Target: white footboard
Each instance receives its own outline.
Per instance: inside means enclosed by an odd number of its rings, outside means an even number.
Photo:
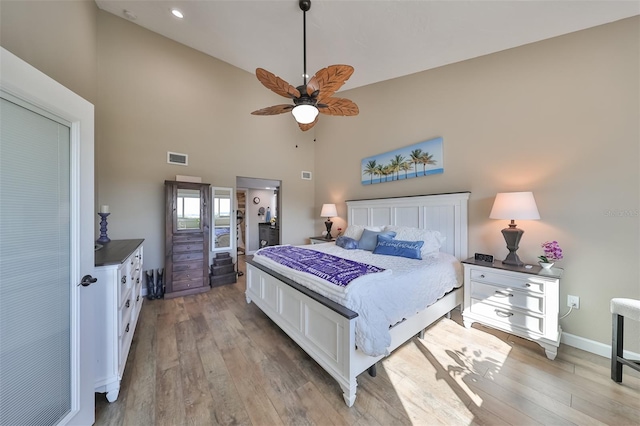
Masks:
[[[349,407],[354,403],[357,384],[355,375],[350,369],[351,348],[355,348],[355,326],[354,319],[358,315],[341,306],[347,316],[338,313],[248,262],[247,264],[246,293],[247,303],[253,302],[268,316],[326,371],[337,381],[343,390],[345,401]]]
[[[384,356],[373,357],[365,354],[355,347],[355,320],[357,313],[322,297],[261,265],[247,261],[246,298],[248,303],[253,302],[268,316],[326,371],[337,381],[342,390],[345,403],[350,407],[355,403],[357,382],[356,377],[380,360]],[[462,303],[462,287],[453,291],[426,309],[393,327],[390,331],[392,339],[390,352],[417,334],[438,319]]]

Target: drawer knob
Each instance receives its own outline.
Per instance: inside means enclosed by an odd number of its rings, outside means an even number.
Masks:
[[[511,317],[515,314],[511,312],[500,311],[502,310],[495,309],[495,312],[497,316],[505,318]]]
[[[509,293],[505,291],[496,290],[495,293],[496,295],[504,297],[513,297],[513,294]]]
[[[139,301],[140,297],[139,294],[136,298],[136,302]]]
[[[130,305],[130,299],[128,299],[125,304],[125,308],[126,307],[128,308]]]
[[[126,327],[125,332],[129,332],[130,324],[129,326],[129,322]]]
[[[485,278],[485,276],[486,275],[482,274],[481,273],[480,278]]]
[[[531,284],[530,283],[526,283],[525,286],[527,287],[531,287]]]
[[[127,277],[125,276],[124,275],[121,279],[121,283],[124,284],[126,284],[127,280]]]

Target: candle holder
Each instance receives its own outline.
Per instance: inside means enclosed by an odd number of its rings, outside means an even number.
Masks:
[[[107,235],[107,216],[111,215],[109,213],[99,213],[97,214],[101,217],[100,228],[100,236],[98,240],[96,241],[99,243],[107,243],[111,241],[109,237]]]

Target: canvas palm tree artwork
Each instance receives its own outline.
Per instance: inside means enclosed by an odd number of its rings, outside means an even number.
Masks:
[[[403,180],[437,174],[444,173],[443,160],[443,137],[437,137],[423,142],[370,157],[364,158],[361,163],[362,185],[370,185],[379,183]]]

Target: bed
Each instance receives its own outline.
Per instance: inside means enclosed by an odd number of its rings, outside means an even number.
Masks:
[[[254,260],[247,260],[247,280],[246,299],[248,303],[254,303],[337,381],[342,390],[345,403],[351,408],[356,398],[357,376],[367,370],[374,372],[376,363],[412,337],[420,333],[428,326],[463,302],[462,286],[455,288],[416,314],[405,318],[388,329],[390,341],[383,354],[369,355],[356,344],[356,329],[360,320],[359,313],[337,302],[335,297],[321,294],[296,281],[292,275],[278,272],[274,267]],[[371,227],[390,225],[439,231],[446,239],[439,250],[460,260],[467,258],[467,207],[469,192],[366,200],[347,201],[347,224]],[[333,250],[328,242],[326,250]]]

